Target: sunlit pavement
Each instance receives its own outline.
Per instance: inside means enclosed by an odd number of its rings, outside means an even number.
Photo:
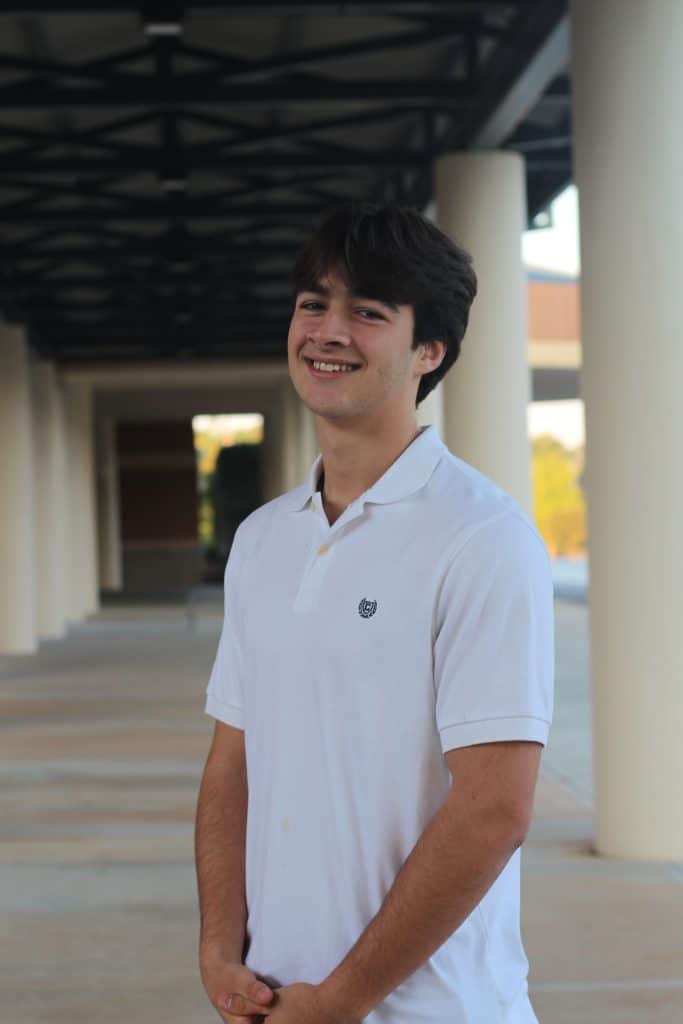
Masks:
[[[46,643],[36,657],[0,659],[0,1019],[3,1024],[206,1024],[217,1020],[201,989],[196,968],[197,913],[192,850],[194,803],[212,723],[203,715],[203,695],[220,627],[220,608],[205,602],[197,608],[193,626],[183,607],[110,607],[71,632],[66,640]],[[585,603],[557,601],[558,674],[556,719],[538,792],[535,822],[524,852],[523,929],[530,960],[532,997],[542,1024],[678,1024],[683,1018],[683,872],[678,867],[627,864],[596,858],[592,852],[592,779],[588,722],[587,613]]]

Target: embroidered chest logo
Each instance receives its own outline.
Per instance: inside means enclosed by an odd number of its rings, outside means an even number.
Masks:
[[[359,615],[364,618],[369,618],[373,616],[377,610],[378,605],[377,601],[370,601],[364,598],[360,602],[358,609]]]

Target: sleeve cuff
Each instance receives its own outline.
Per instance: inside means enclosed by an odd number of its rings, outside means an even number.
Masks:
[[[542,719],[526,716],[520,717],[507,717],[460,723],[439,729],[442,752],[461,747],[493,742],[516,741],[524,741],[537,742],[545,746],[548,739],[550,723]]]
[[[209,715],[227,724],[240,729],[244,730],[244,714],[243,710],[233,705],[227,704],[220,701],[211,693],[207,693],[205,708],[205,712]]]

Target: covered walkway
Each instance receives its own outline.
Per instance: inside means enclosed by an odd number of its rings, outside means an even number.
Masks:
[[[208,1024],[216,1019],[199,984],[196,962],[197,919],[192,846],[194,803],[212,724],[203,714],[203,696],[220,626],[220,605],[202,602],[192,625],[183,606],[109,606],[71,630],[64,640],[46,642],[34,656],[0,657],[0,893],[0,1001],[3,1024]],[[589,744],[587,609],[584,604],[557,601],[557,715],[538,793],[535,823],[526,847],[523,901],[525,942],[531,959],[534,1002],[542,1024],[672,1024],[683,1019],[680,922],[683,918],[683,869],[593,857],[592,785]]]

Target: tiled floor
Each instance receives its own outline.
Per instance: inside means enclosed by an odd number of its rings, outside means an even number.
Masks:
[[[65,641],[46,643],[36,657],[0,659],[0,1020],[5,1024],[203,1024],[216,1020],[200,986],[196,968],[197,915],[192,848],[194,804],[212,723],[203,715],[203,695],[220,624],[216,609],[201,607],[193,632],[181,607],[133,608],[118,605],[73,630]],[[525,851],[523,927],[531,965],[532,996],[542,1024],[679,1024],[683,1019],[683,873],[673,867],[625,864],[596,858],[592,852],[591,772],[587,696],[587,614],[585,605],[557,602],[558,671],[557,716],[538,791],[535,823]]]

